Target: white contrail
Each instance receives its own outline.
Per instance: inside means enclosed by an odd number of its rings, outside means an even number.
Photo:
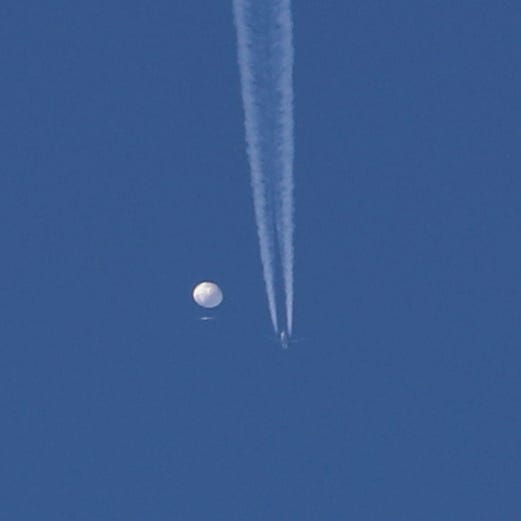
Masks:
[[[285,295],[286,329],[291,336],[293,317],[293,154],[293,101],[292,78],[293,61],[292,26],[290,0],[233,0],[234,13],[238,44],[238,52],[245,120],[247,147],[250,165],[255,212],[259,238],[261,257],[271,319],[274,329],[278,333],[277,297],[282,291],[276,292],[278,278],[282,281]],[[278,252],[280,263],[276,262]]]
[[[278,2],[277,23],[279,30],[280,43],[277,48],[278,76],[280,140],[279,144],[280,152],[280,172],[279,185],[277,191],[278,202],[277,207],[278,242],[281,255],[281,264],[285,293],[286,321],[288,333],[291,337],[293,321],[293,281],[294,259],[293,239],[294,229],[293,216],[294,212],[293,197],[294,188],[293,175],[294,141],[292,72],[293,66],[292,23],[290,6],[290,0]]]

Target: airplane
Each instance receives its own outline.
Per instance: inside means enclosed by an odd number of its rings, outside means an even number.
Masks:
[[[280,332],[280,342],[283,349],[287,349],[289,346],[289,340],[286,330],[285,332],[284,330]]]

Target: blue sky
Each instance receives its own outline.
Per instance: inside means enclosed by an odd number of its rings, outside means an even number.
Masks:
[[[519,520],[521,367],[520,188],[519,12],[512,2],[450,1],[334,2],[295,3],[296,189],[296,274],[295,335],[304,340],[285,352],[273,341],[262,281],[246,158],[231,2],[3,2],[1,19],[2,117],[0,342],[1,466],[0,519],[11,520],[328,520]],[[193,284],[208,277],[221,283],[226,298],[214,321],[202,322],[190,295]]]

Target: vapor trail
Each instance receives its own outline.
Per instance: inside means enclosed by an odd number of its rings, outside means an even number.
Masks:
[[[271,319],[275,331],[279,332],[278,324],[277,301],[281,292],[285,295],[286,329],[291,336],[293,317],[293,228],[293,157],[294,153],[293,136],[293,101],[292,78],[293,61],[292,26],[290,0],[233,0],[234,13],[238,44],[238,53],[245,121],[247,148],[250,165],[254,204],[260,247],[260,251]],[[284,291],[276,289],[280,278]]]

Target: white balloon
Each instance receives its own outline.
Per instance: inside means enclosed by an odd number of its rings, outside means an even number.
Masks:
[[[212,308],[216,307],[222,303],[223,299],[223,294],[219,286],[213,282],[205,281],[197,284],[193,290],[193,297],[195,302],[199,305],[205,308]]]

